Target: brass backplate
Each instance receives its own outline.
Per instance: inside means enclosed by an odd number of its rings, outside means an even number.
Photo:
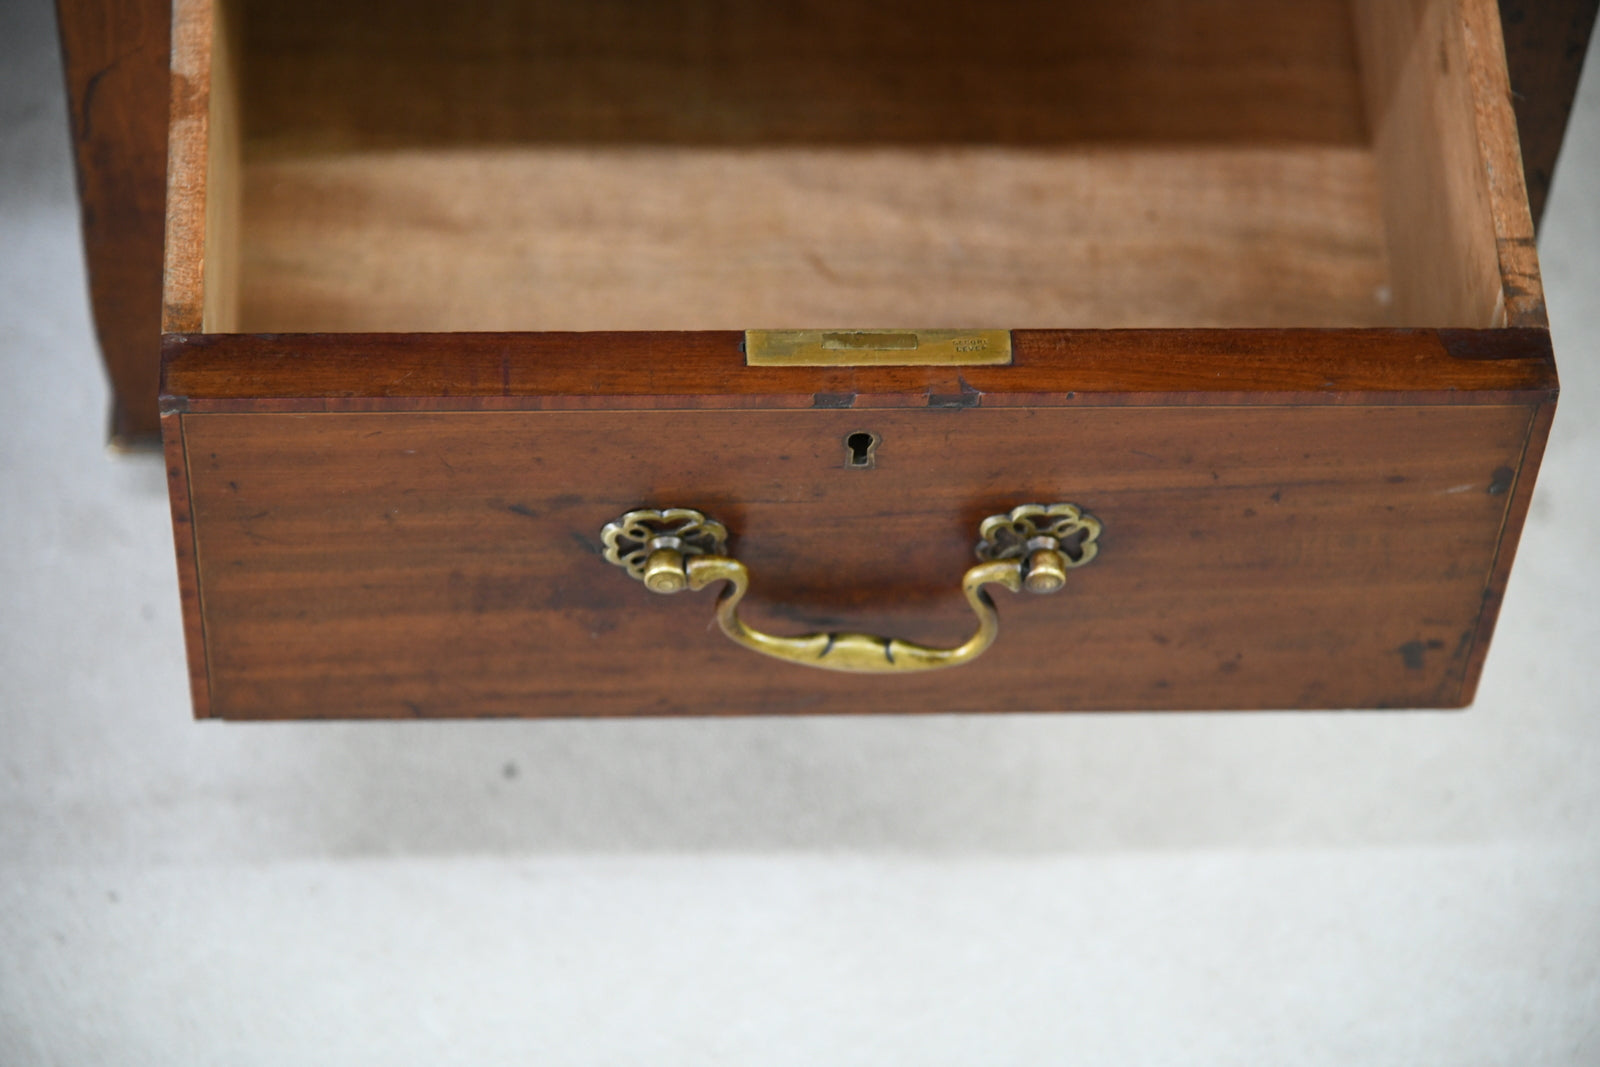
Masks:
[[[750,330],[744,335],[747,366],[935,366],[1007,365],[1012,362],[1011,336],[1009,330],[949,330],[873,329],[869,330]]]

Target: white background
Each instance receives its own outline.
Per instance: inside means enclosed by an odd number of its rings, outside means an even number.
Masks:
[[[1470,712],[234,726],[190,722],[167,504],[159,460],[111,455],[102,447],[108,401],[88,321],[53,23],[47,0],[0,0],[0,1064],[580,1063],[585,1064],[1600,1064],[1600,431],[1600,61],[1592,58],[1547,217],[1540,250],[1565,393],[1477,705]]]

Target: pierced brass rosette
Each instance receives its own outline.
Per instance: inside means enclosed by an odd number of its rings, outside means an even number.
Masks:
[[[1101,523],[1072,504],[1039,505],[1025,503],[1007,513],[991,516],[982,523],[975,553],[979,559],[987,561],[1022,558],[1039,549],[1050,549],[1064,554],[1067,567],[1077,567],[1089,563],[1098,552],[1097,539],[1101,531]]]
[[[634,579],[645,580],[646,565],[652,553],[662,549],[671,549],[684,557],[724,554],[728,535],[726,528],[700,511],[687,508],[670,508],[664,510],[642,509],[629,512],[602,527],[601,536],[606,560],[625,569]]]
[[[1065,571],[1088,564],[1098,552],[1097,539],[1101,530],[1100,522],[1074,505],[1064,503],[1051,505],[1025,504],[1012,509],[1009,513],[991,516],[980,525],[980,539],[975,549],[978,558],[986,562],[1009,560],[1022,560],[1024,585],[1030,592],[1052,592],[1065,584]]]

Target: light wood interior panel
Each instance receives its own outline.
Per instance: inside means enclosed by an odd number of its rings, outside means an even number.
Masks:
[[[1012,149],[498,149],[388,152],[257,161],[250,174],[243,327],[255,331],[502,329],[740,329],[750,327],[1205,326],[1360,325],[1383,319],[1386,295],[1381,228],[1369,153],[1345,146],[1298,146],[1292,150],[1200,146],[1175,149],[1104,148],[1061,154]]]
[[[1409,325],[1469,326],[1544,325],[1543,303],[1498,20],[1495,0],[1354,0],[1368,114],[1372,121],[1397,319]]]
[[[1119,5],[818,0],[590,0],[586,3],[246,0],[238,6],[242,165],[239,273],[206,289],[207,322],[261,330],[688,329],[912,324],[1009,327],[1479,325],[1502,320],[1492,205],[1459,178],[1477,145],[1469,77],[1489,52],[1462,29],[1458,0],[1343,0],[1132,1]],[[1457,75],[1415,89],[1416,51],[1388,23],[1466,50]],[[1382,109],[1375,151],[1365,100]]]
[[[164,332],[230,332],[238,329],[238,303],[242,290],[238,267],[245,227],[241,219],[242,176],[242,124],[237,79],[238,41],[230,7],[207,0],[175,0],[171,41],[172,57],[162,328]]]

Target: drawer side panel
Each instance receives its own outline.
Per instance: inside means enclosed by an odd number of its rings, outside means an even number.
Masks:
[[[1465,705],[1473,700],[1508,584],[1513,563],[1530,506],[1537,476],[1557,406],[1553,397],[1536,408],[1529,425],[1527,439],[1514,483],[1509,492],[1510,498],[1493,566],[1483,594],[1483,604],[1473,645],[1466,664],[1461,701]]]
[[[210,716],[209,676],[203,628],[204,615],[200,598],[200,576],[189,480],[189,470],[182,414],[166,413],[160,417],[164,459],[172,515],[178,583],[183,614],[187,663],[194,714],[198,719]]]

